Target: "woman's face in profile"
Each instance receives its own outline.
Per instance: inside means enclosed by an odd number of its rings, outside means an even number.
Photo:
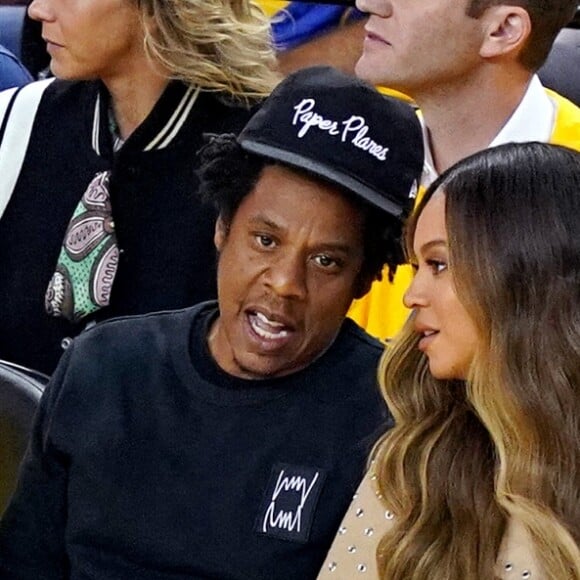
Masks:
[[[462,379],[466,378],[476,350],[478,339],[475,325],[457,296],[453,276],[452,266],[449,262],[448,238],[445,220],[445,197],[443,192],[438,191],[425,206],[417,222],[413,243],[415,276],[404,298],[405,306],[414,309],[414,329],[421,336],[418,348],[428,356],[430,370],[434,377],[441,379]]]
[[[54,75],[60,78],[71,80],[88,80],[92,79],[113,80],[135,69],[142,60],[144,53],[143,42],[144,34],[140,13],[134,0],[33,0],[28,9],[29,17],[42,23],[42,36],[47,44],[47,51],[51,57],[50,68]]]

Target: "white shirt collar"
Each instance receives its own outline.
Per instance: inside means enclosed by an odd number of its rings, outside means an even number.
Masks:
[[[419,113],[419,118],[422,130],[424,153],[424,163],[421,178],[421,185],[426,188],[437,178],[437,173],[431,151],[429,133],[423,115]]]
[[[526,142],[531,141],[548,142],[551,136],[555,122],[556,108],[536,74],[531,80],[521,101],[503,127],[489,145],[489,148],[510,142]],[[424,165],[421,183],[425,187],[431,184],[438,176],[434,163],[430,146],[428,130],[422,116],[420,117],[422,127],[425,156]]]
[[[510,142],[523,142],[534,141],[545,142],[549,141],[553,129],[555,118],[555,106],[542,85],[537,75],[533,75],[522,101],[489,146],[492,147]]]

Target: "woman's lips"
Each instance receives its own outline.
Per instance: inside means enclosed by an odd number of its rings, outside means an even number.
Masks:
[[[418,344],[418,349],[424,352],[431,344],[438,334],[438,331],[433,330],[429,330],[422,333],[422,337]]]

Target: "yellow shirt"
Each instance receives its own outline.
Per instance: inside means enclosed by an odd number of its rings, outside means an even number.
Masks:
[[[399,266],[393,283],[388,283],[387,270],[383,271],[383,280],[374,282],[369,293],[362,298],[353,302],[347,315],[372,335],[382,340],[393,337],[401,328],[410,312],[402,303],[404,293],[411,283],[412,277],[412,270],[410,266]],[[556,112],[550,142],[580,151],[580,108],[555,92],[545,89],[554,104]],[[424,192],[423,187],[416,199],[419,200]]]
[[[256,0],[256,2],[262,9],[265,13],[267,15],[270,17],[289,3],[287,1],[279,0]]]

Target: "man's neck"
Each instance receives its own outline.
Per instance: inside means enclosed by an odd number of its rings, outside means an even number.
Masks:
[[[428,132],[435,171],[439,174],[458,161],[476,152],[487,148],[509,119],[520,103],[524,96],[531,77],[529,73],[522,74],[504,75],[500,78],[496,75],[485,78],[478,78],[468,83],[463,82],[457,87],[448,87],[415,95],[415,100],[421,109]]]

